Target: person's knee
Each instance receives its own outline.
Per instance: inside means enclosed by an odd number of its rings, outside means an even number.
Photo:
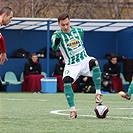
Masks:
[[[98,66],[99,65],[97,60],[95,60],[95,66]]]
[[[89,62],[89,66],[91,71],[94,66],[98,66],[98,61],[96,59],[91,59]]]
[[[66,76],[66,78],[65,76],[63,80],[64,82],[65,83],[72,83],[73,82],[73,78],[69,77],[71,76]]]

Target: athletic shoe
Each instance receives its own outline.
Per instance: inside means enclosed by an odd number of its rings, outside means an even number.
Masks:
[[[132,98],[125,93],[124,93],[120,95],[122,96],[121,97],[126,99],[129,100]]]
[[[95,101],[95,102],[100,104],[101,102],[102,104],[102,95],[100,94],[96,94]]]
[[[41,91],[37,91],[38,95],[39,94],[43,93]]]
[[[70,118],[73,118],[71,119],[76,118],[77,118],[77,112],[75,111],[70,111]]]

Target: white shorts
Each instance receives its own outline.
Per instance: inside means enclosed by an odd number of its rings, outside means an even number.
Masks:
[[[90,71],[89,65],[89,61],[92,59],[96,59],[93,57],[89,57],[89,56],[82,61],[76,64],[69,65],[65,65],[65,66],[63,74],[63,78],[67,76],[69,76],[74,79],[74,83],[79,77],[79,76],[83,75],[82,76],[92,77],[92,71]]]

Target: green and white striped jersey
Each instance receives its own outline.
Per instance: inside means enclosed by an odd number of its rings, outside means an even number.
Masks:
[[[60,49],[63,56],[65,60],[65,63],[68,65],[75,64],[81,61],[87,57],[88,56],[85,49],[83,44],[84,34],[83,29],[79,27],[71,27],[71,31],[68,33],[64,33],[61,29],[54,32],[54,35],[53,33],[51,40],[52,38],[52,48],[53,50],[57,50],[58,48],[59,47],[59,49]],[[56,38],[60,38],[61,40],[59,46],[56,46],[55,45],[55,40]]]

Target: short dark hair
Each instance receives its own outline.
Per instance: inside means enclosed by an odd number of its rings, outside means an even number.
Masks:
[[[66,18],[70,19],[69,15],[67,13],[63,13],[61,14],[60,14],[58,18],[58,22],[60,22],[60,20],[65,20]]]
[[[0,15],[3,15],[1,14],[6,13],[7,15],[11,15],[10,14],[12,10],[10,7],[2,7],[0,10]]]
[[[37,54],[36,53],[32,53],[31,56],[32,57],[33,56],[37,56]]]
[[[111,55],[109,59],[112,60],[113,58],[117,58],[117,59],[119,58],[115,55]]]

